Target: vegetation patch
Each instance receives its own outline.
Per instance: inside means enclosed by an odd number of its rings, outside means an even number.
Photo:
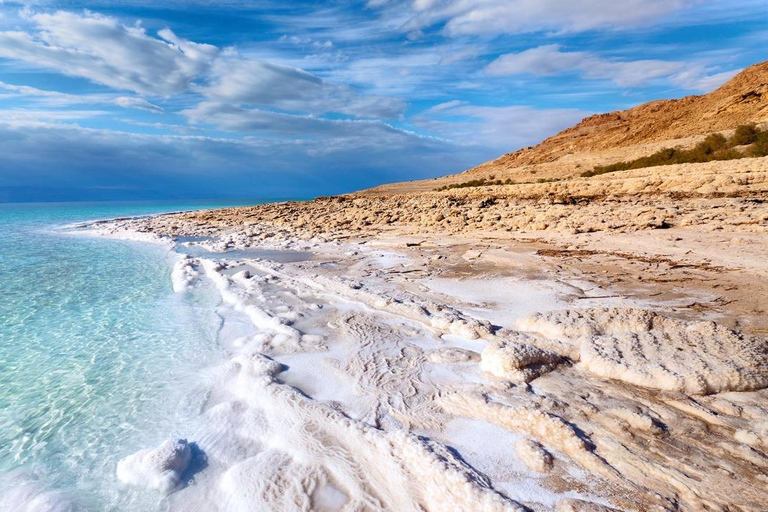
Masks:
[[[580,177],[589,177],[619,171],[666,165],[689,163],[700,163],[718,160],[729,160],[750,157],[757,157],[768,156],[768,130],[761,130],[752,124],[738,126],[731,138],[727,138],[720,134],[711,134],[691,149],[668,148],[660,150],[651,155],[630,161],[620,162],[604,166],[597,166],[592,170],[581,173]]]
[[[455,184],[446,185],[435,189],[435,191],[442,191],[463,188],[488,186],[509,185],[516,185],[538,183],[550,183],[560,181],[562,180],[559,178],[548,178],[550,179],[541,178],[534,181],[518,182],[508,179],[505,180],[495,179],[492,175],[490,179],[477,179]]]

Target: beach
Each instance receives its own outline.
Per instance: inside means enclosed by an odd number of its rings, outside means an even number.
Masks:
[[[216,289],[222,326],[217,342],[224,357],[201,372],[196,395],[204,397],[197,428],[134,455],[126,453],[117,476],[134,489],[159,489],[171,510],[747,510],[765,509],[767,353],[765,343],[766,214],[757,190],[742,187],[740,193],[716,194],[691,191],[687,200],[668,194],[617,194],[588,202],[587,207],[545,199],[516,202],[496,220],[452,232],[451,225],[425,219],[458,217],[464,209],[484,210],[470,192],[376,199],[358,196],[130,219],[89,226],[102,235],[174,240],[185,255],[175,265],[168,284],[180,295]],[[590,229],[598,215],[631,219],[623,228]],[[750,161],[751,184],[762,183],[766,159]],[[531,210],[525,229],[507,229],[508,222],[522,222],[514,207]],[[189,474],[191,443],[206,465]],[[556,208],[561,223],[539,225],[535,215],[551,215]],[[362,209],[372,214],[368,225],[349,227]],[[644,217],[623,207],[649,210]],[[396,203],[409,215],[384,207]],[[434,210],[440,202],[454,210]]]
[[[768,0],[579,0],[153,1],[0,1],[0,512],[768,512],[768,59]]]

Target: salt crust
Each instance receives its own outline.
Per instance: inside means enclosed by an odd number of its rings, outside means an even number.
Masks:
[[[645,387],[697,395],[719,393],[729,391],[752,391],[768,387],[768,345],[760,340],[741,335],[709,321],[692,322],[665,317],[655,312],[633,308],[596,308],[580,310],[565,310],[536,315],[517,323],[520,329],[540,335],[540,343],[550,349],[557,350],[560,346],[562,355],[579,362],[582,368],[598,376],[617,380]]]
[[[480,368],[484,371],[496,376],[513,382],[526,383],[554,369],[561,360],[561,356],[553,352],[539,348],[532,344],[524,342],[501,339],[488,344],[481,354],[481,361]]]
[[[127,484],[154,490],[167,494],[175,490],[179,485],[181,477],[191,460],[191,448],[185,439],[178,440],[166,440],[157,447],[144,449],[119,461],[117,468],[117,476],[120,481]]]
[[[530,469],[537,472],[546,472],[553,468],[553,457],[544,449],[542,445],[534,441],[527,439],[521,439],[515,443],[515,449],[518,456],[523,463]]]

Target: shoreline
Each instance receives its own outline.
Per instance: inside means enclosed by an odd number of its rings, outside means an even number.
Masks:
[[[767,368],[731,354],[743,366],[730,370],[722,359],[709,360],[696,377],[686,378],[684,365],[674,370],[684,377],[667,379],[658,370],[652,341],[645,360],[613,361],[598,350],[597,357],[566,332],[574,321],[556,311],[580,311],[575,328],[611,332],[610,317],[624,316],[622,331],[637,336],[690,342],[689,332],[702,328],[721,343],[747,339],[705,319],[760,334],[760,319],[746,323],[732,303],[718,304],[707,278],[732,274],[720,264],[739,255],[711,252],[700,262],[681,253],[663,256],[610,247],[618,233],[600,238],[599,233],[493,237],[377,233],[378,238],[300,233],[269,223],[217,224],[205,220],[217,212],[199,212],[191,222],[184,214],[112,223],[112,229],[219,237],[219,241],[189,242],[216,250],[261,249],[313,251],[312,260],[292,263],[244,260],[237,263],[187,257],[177,264],[178,289],[208,279],[218,288],[237,336],[223,347],[233,359],[225,366],[220,402],[206,406],[205,413],[221,421],[236,407],[267,416],[266,427],[251,435],[242,424],[235,429],[248,443],[281,448],[249,452],[240,460],[226,459],[213,446],[233,432],[202,433],[194,440],[210,462],[192,484],[168,496],[172,509],[225,498],[222,488],[257,496],[265,490],[263,478],[278,478],[268,459],[282,460],[293,477],[279,481],[318,510],[335,510],[376,497],[382,507],[441,509],[433,496],[450,494],[452,503],[486,503],[484,510],[514,510],[521,505],[533,510],[604,510],[609,504],[624,510],[689,508],[726,506],[717,490],[728,484],[742,507],[764,507],[754,466],[768,467],[762,452],[761,404],[768,398],[760,380]],[[283,429],[312,429],[353,463],[378,472],[367,444],[389,443],[386,453],[377,453],[403,481],[436,479],[441,487],[423,495],[417,489],[399,490],[370,476],[357,481],[328,462],[329,453],[305,439],[281,439]],[[616,280],[630,269],[634,278],[648,272],[671,276],[669,284]],[[352,447],[338,429],[351,423],[365,432],[363,445]],[[694,239],[674,229],[664,232],[693,247],[712,245],[712,239]],[[415,472],[398,450],[416,450],[419,467],[433,476]],[[419,458],[449,445],[454,451],[438,456],[442,463]],[[303,478],[310,479],[322,494],[292,487]],[[254,400],[250,386],[256,386],[274,402]],[[649,234],[643,231],[621,234],[632,243]],[[739,384],[738,374],[751,371],[757,380]],[[748,242],[742,244],[742,261],[754,259]],[[288,497],[262,496],[266,507]],[[700,468],[722,467],[726,460],[728,472],[703,472]],[[466,481],[464,494],[454,489],[454,478]],[[601,342],[622,343],[623,337],[606,335]],[[480,440],[498,436],[501,447]],[[272,417],[268,411],[277,408],[287,417]],[[756,259],[750,272],[765,272]],[[286,409],[283,399],[304,404]],[[424,446],[412,434],[428,436]],[[253,465],[266,475],[254,476]]]

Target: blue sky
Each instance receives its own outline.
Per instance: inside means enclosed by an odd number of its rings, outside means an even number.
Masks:
[[[768,43],[768,0],[390,0],[346,1],[200,0],[153,2],[147,0],[0,2],[0,201],[300,197],[345,192],[389,181],[425,178],[457,172],[520,147],[532,145],[592,113],[623,109],[646,101],[709,92],[746,66],[765,60]]]

